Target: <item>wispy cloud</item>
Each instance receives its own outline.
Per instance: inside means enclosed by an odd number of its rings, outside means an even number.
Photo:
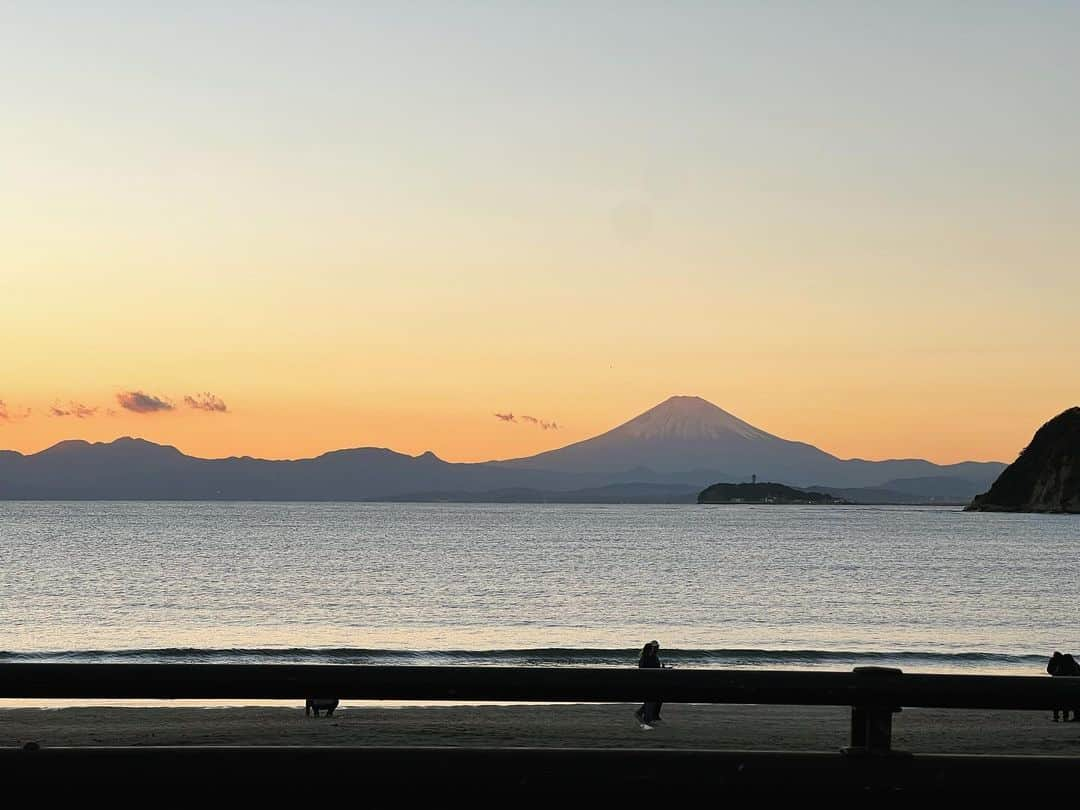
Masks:
[[[559,425],[553,421],[548,421],[527,415],[522,415],[521,419],[526,422],[530,423],[539,427],[544,430],[559,430]]]
[[[208,392],[192,396],[184,396],[184,401],[188,407],[199,410],[215,413],[227,413],[228,411],[226,404],[222,399]]]
[[[559,430],[560,426],[555,421],[549,421],[528,415],[522,415],[518,418],[512,413],[499,413],[497,412],[493,415],[501,421],[508,422],[519,423],[519,418],[521,423],[527,423],[539,427],[543,430]]]
[[[132,412],[143,414],[174,410],[175,406],[167,400],[139,391],[127,391],[117,394],[117,400],[121,407]]]
[[[99,409],[96,407],[89,407],[77,402],[71,401],[67,407],[62,407],[57,403],[50,407],[50,415],[54,417],[74,417],[80,419],[88,418],[94,416]]]
[[[0,400],[0,422],[9,422],[23,419],[29,416],[31,412],[30,408],[25,409],[21,414],[14,411],[7,405],[5,401]]]

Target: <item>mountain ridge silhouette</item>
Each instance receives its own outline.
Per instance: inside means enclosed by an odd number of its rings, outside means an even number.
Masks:
[[[87,500],[273,500],[362,501],[424,493],[439,501],[439,493],[478,493],[519,489],[535,491],[567,492],[634,484],[638,500],[645,501],[639,485],[655,484],[658,498],[670,497],[672,485],[703,487],[720,482],[739,483],[753,476],[794,486],[873,487],[899,480],[926,480],[941,479],[954,491],[957,479],[986,487],[1006,466],[997,462],[966,462],[941,466],[918,458],[877,461],[839,459],[809,444],[777,437],[698,397],[672,397],[601,435],[526,458],[483,462],[447,462],[430,451],[413,456],[382,447],[357,447],[328,451],[310,459],[268,460],[245,456],[210,459],[188,456],[175,447],[128,436],[110,442],[62,441],[34,455],[0,451],[0,499]]]

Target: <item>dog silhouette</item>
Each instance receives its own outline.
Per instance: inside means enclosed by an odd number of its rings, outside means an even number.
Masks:
[[[315,717],[319,717],[320,711],[325,710],[326,717],[332,717],[334,710],[339,706],[339,699],[335,698],[307,698],[305,705],[305,715],[310,717],[313,712]]]

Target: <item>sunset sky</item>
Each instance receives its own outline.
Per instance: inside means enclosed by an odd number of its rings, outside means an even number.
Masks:
[[[700,395],[762,429],[847,457],[1012,460],[1040,424],[1080,400],[1080,4],[1060,3],[662,3],[176,3],[11,3],[0,9],[0,72],[3,91],[0,162],[0,448],[34,453],[62,439],[140,436],[202,456],[302,457],[336,448],[375,445],[462,461],[514,457],[557,447],[609,429],[673,394]],[[538,421],[498,419],[509,411]]]

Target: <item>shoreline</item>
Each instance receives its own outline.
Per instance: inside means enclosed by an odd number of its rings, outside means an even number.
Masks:
[[[410,706],[368,706],[347,701],[329,718],[306,717],[302,707],[138,708],[94,707],[45,709],[35,708],[0,709],[0,746],[19,746],[32,741],[44,746],[253,745],[452,746],[651,748],[817,751],[836,750],[849,744],[850,714],[848,707],[668,704],[663,708],[664,721],[651,731],[642,731],[633,717],[634,704],[606,704]],[[894,716],[893,748],[918,753],[1080,755],[1080,722],[1053,723],[1049,711],[907,709]]]

